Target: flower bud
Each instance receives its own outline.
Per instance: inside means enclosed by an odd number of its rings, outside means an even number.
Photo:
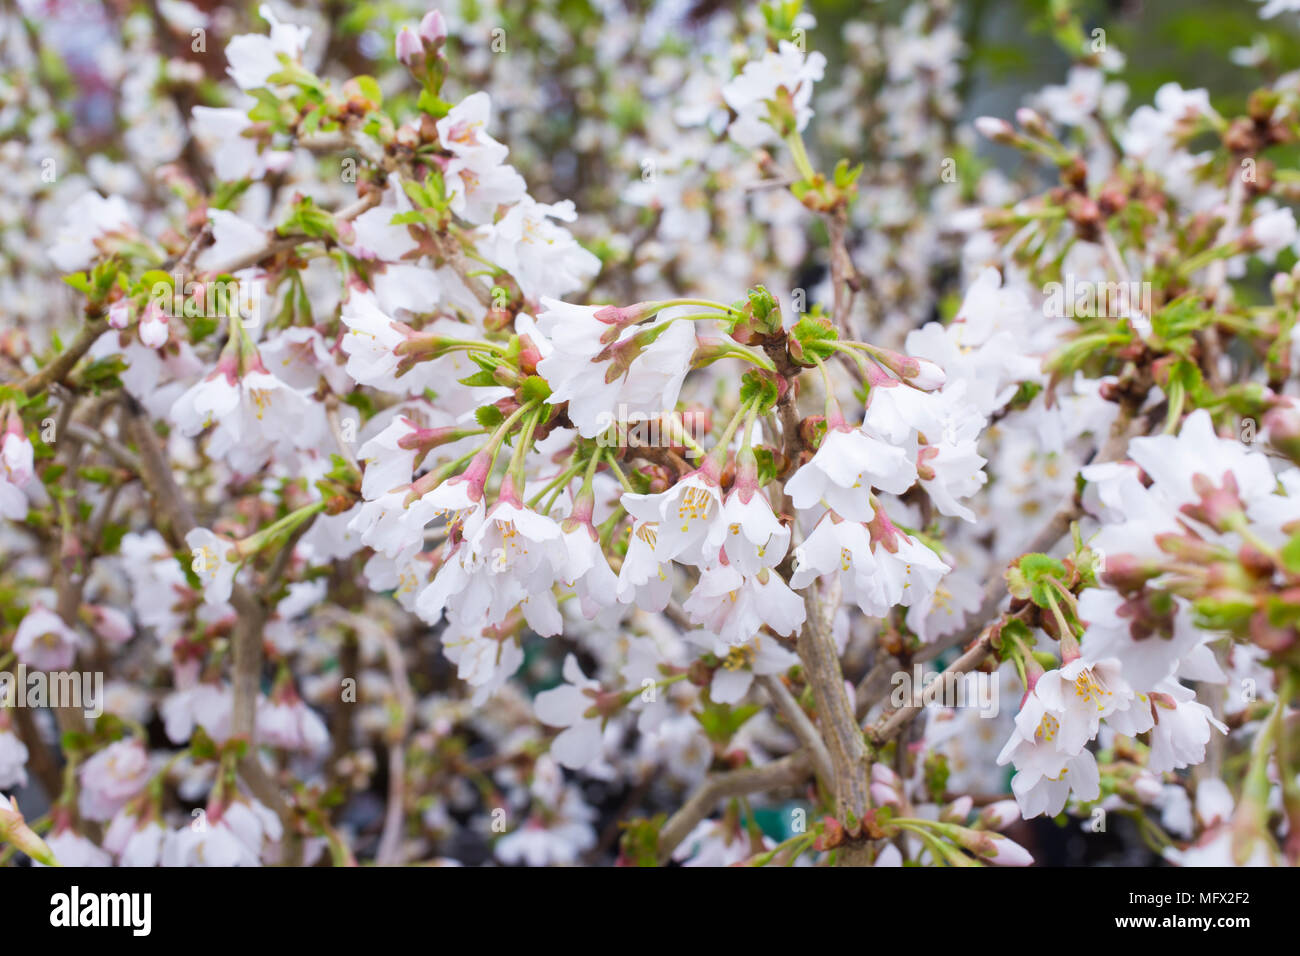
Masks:
[[[138,331],[141,343],[150,348],[160,348],[168,342],[168,330],[167,317],[156,303],[150,303],[143,317],[140,322]]]
[[[1014,128],[1005,120],[989,116],[980,116],[974,122],[975,129],[983,136],[995,142],[1007,144],[1014,143],[1017,137]]]
[[[444,17],[440,11],[435,9],[430,11],[422,18],[419,28],[419,36],[428,43],[435,46],[445,40],[448,34],[447,24]]]
[[[1033,863],[1033,856],[1017,843],[1001,835],[985,831],[977,831],[962,827],[953,827],[950,831],[953,841],[959,846],[983,858],[994,865],[1011,866],[1027,866]]]
[[[877,806],[893,806],[897,807],[901,806],[901,800],[897,791],[887,785],[880,783],[872,783],[870,788],[873,804]]]
[[[1300,409],[1289,403],[1275,405],[1263,416],[1263,425],[1268,437],[1269,444],[1293,462],[1300,462]]]
[[[1199,497],[1199,501],[1181,506],[1180,512],[1221,532],[1230,531],[1244,516],[1245,507],[1239,496],[1236,478],[1230,470],[1224,474],[1222,486],[1216,486],[1211,479],[1201,473],[1192,475],[1192,489]]]
[[[1017,123],[1027,132],[1036,136],[1046,136],[1048,131],[1046,124],[1040,114],[1027,107],[1022,107],[1017,110],[1015,115]]]
[[[973,800],[968,794],[959,797],[942,810],[940,816],[941,820],[962,824],[966,822],[973,808]]]
[[[395,49],[396,58],[408,67],[416,65],[418,59],[423,57],[423,45],[418,35],[409,27],[404,26],[398,33],[396,38]]]
[[[34,860],[48,866],[58,866],[59,864],[49,846],[33,831],[27,826],[21,813],[9,799],[0,794],[0,842],[7,842]]]
[[[110,327],[120,330],[126,328],[129,322],[131,310],[129,300],[125,299],[120,299],[111,306],[108,311],[107,320]]]
[[[1280,273],[1275,274],[1270,284],[1271,292],[1276,302],[1281,305],[1290,299],[1294,291],[1295,284],[1291,273]]]
[[[871,765],[871,778],[873,783],[881,783],[893,787],[897,787],[899,782],[898,774],[890,767],[882,763],[876,762]]]
[[[1019,807],[1015,800],[1002,800],[991,804],[984,808],[980,816],[980,822],[987,827],[994,829],[1000,829],[1021,819]]]

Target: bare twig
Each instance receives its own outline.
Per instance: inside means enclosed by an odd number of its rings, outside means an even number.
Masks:
[[[266,613],[263,603],[237,582],[232,589],[231,602],[238,614],[234,643],[234,671],[231,727],[233,736],[244,736],[253,744],[262,655],[262,634]],[[176,484],[147,414],[137,403],[128,398],[127,432],[137,446],[142,478],[155,504],[162,530],[177,548],[185,548],[185,536],[197,525],[191,506]],[[300,845],[296,838],[296,820],[293,810],[258,761],[254,748],[239,762],[239,772],[253,794],[279,816],[284,825],[291,852],[295,853]]]
[[[756,678],[768,693],[777,709],[785,718],[804,747],[809,752],[818,778],[828,790],[834,786],[834,775],[829,753],[817,729],[778,675],[760,675]]]
[[[970,618],[966,626],[953,634],[925,648],[915,656],[914,660],[923,661],[932,659],[951,647],[963,645],[975,638],[994,614],[1007,592],[1005,577],[999,575],[987,582],[979,609]],[[1072,522],[1082,515],[1082,507],[1077,495],[1073,495],[1061,504],[1043,528],[1022,550],[1021,554],[1047,552],[1068,532]],[[1100,463],[1115,460],[1125,453],[1133,431],[1134,411],[1128,403],[1121,403],[1120,412],[1112,426],[1109,436],[1092,457],[1089,463]],[[1138,431],[1146,429],[1143,424]]]
[[[812,770],[806,753],[799,751],[762,766],[742,769],[711,776],[664,825],[659,834],[658,847],[661,862],[667,862],[676,848],[690,833],[698,823],[707,818],[720,800],[799,784],[807,778]]]
[[[77,422],[67,424],[66,429],[56,430],[56,434],[65,434],[89,445],[106,454],[122,467],[137,474],[142,470],[139,457],[124,446],[103,434]]]
[[[243,269],[249,268],[278,253],[294,247],[301,243],[311,241],[312,237],[302,235],[280,236],[272,233],[267,236],[262,244],[211,266],[206,267],[201,271],[208,275],[232,274]],[[334,214],[335,220],[350,221],[380,203],[381,197],[378,192],[372,192]]]
[[[96,317],[89,320],[81,327],[73,341],[58,355],[43,367],[23,381],[20,386],[26,395],[30,396],[37,393],[56,382],[62,382],[99,337],[108,328],[106,318]]]
[[[406,770],[405,765],[406,740],[413,716],[414,701],[401,648],[394,636],[386,628],[370,627],[369,631],[377,638],[383,648],[397,699],[398,712],[388,733],[388,789],[385,819],[375,861],[380,865],[394,865],[402,862],[400,854],[405,815]]]
[[[989,622],[984,628],[976,643],[947,667],[922,690],[915,691],[912,704],[896,709],[885,715],[865,731],[875,745],[883,744],[893,737],[923,709],[920,701],[933,697],[934,691],[943,686],[945,681],[954,676],[968,672],[979,666],[990,653],[993,628],[993,622]]]

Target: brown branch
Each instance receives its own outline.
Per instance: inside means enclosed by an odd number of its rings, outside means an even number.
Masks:
[[[861,729],[856,720],[853,702],[848,695],[831,627],[839,596],[837,580],[832,594],[823,596],[816,581],[803,592],[807,616],[797,641],[797,648],[808,682],[812,688],[820,727],[831,760],[837,816],[851,830],[855,830],[871,807],[868,775],[870,758]],[[839,857],[841,865],[860,865],[863,856],[851,843]]]
[[[185,536],[198,525],[188,500],[183,496],[175,482],[171,469],[163,454],[151,421],[140,405],[134,399],[127,397],[127,411],[124,421],[127,437],[136,445],[139,473],[164,523],[159,529],[177,549],[185,549]]]
[[[833,313],[836,326],[844,336],[850,334],[849,318],[857,285],[856,272],[847,249],[847,214],[844,207],[840,207],[823,216],[828,230],[830,267],[833,290]]]
[[[102,317],[96,317],[87,320],[74,339],[62,352],[43,367],[23,381],[20,386],[26,396],[31,396],[55,383],[62,382],[99,337],[108,327],[106,319]]]
[[[161,530],[176,548],[184,550],[186,534],[197,526],[191,506],[177,485],[146,413],[133,399],[127,398],[126,431],[137,446],[142,479],[162,520]],[[230,601],[238,613],[234,637],[234,667],[231,736],[243,736],[253,745],[262,656],[262,632],[266,617],[265,605],[241,584],[235,583]],[[275,812],[284,825],[291,856],[297,853],[301,843],[296,839],[296,816],[274,781],[267,775],[251,747],[239,764],[238,772],[256,798]]]
[[[891,739],[911,721],[923,708],[921,701],[932,697],[948,678],[968,672],[979,666],[992,650],[991,643],[994,627],[991,621],[984,628],[976,643],[947,667],[922,690],[914,690],[913,703],[884,715],[865,731],[876,747]]]
[[[817,729],[790,692],[779,675],[758,675],[757,680],[769,694],[774,705],[790,725],[796,736],[810,755],[817,777],[828,790],[834,786],[834,774],[829,753]]]
[[[397,699],[397,713],[388,731],[388,790],[385,817],[376,857],[377,865],[392,865],[401,863],[401,840],[405,818],[406,768],[405,755],[406,741],[414,711],[414,700],[401,648],[395,637],[385,628],[371,627],[371,631],[382,645]]]
[[[142,469],[138,456],[122,445],[102,433],[80,423],[72,422],[62,429],[56,428],[56,435],[65,434],[89,445],[104,453],[120,466],[138,475]]]
[[[35,721],[35,712],[26,706],[12,709],[18,735],[28,749],[28,767],[36,778],[50,803],[54,802],[59,797],[62,787],[62,773],[53,751],[43,739]],[[26,693],[25,688],[20,688],[19,693]]]
[[[658,847],[660,862],[667,863],[676,848],[702,820],[708,817],[720,800],[799,784],[809,776],[811,768],[807,755],[800,751],[759,767],[751,767],[711,776],[664,825],[659,834]]]
[[[266,237],[263,243],[245,252],[227,259],[213,266],[204,268],[203,272],[208,275],[232,274],[243,269],[249,268],[276,254],[316,238],[301,234],[282,236],[272,233]],[[380,193],[372,192],[334,214],[336,220],[349,221],[379,204],[382,198]]]

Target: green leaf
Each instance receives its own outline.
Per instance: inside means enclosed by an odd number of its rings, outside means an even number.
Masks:
[[[353,79],[364,97],[377,109],[382,105],[383,99],[381,88],[374,77],[367,75],[359,75]]]
[[[659,833],[667,818],[666,813],[661,813],[652,818],[634,820],[621,824],[624,832],[620,842],[623,857],[637,866],[644,867],[658,866]]]
[[[807,315],[800,319],[789,332],[789,352],[796,361],[808,366],[816,364],[814,358],[824,360],[834,354],[835,349],[831,343],[838,341],[838,334],[832,323],[823,316]]]
[[[407,212],[395,214],[391,220],[390,225],[418,225],[425,224],[427,220],[425,214],[418,210],[412,210]]]
[[[418,109],[436,118],[443,118],[450,110],[452,105],[427,89],[421,92],[417,101]]]
[[[731,706],[707,700],[702,711],[694,714],[705,733],[711,740],[724,745],[728,743],[741,726],[761,709],[756,705]]]
[[[841,158],[834,169],[833,178],[834,185],[838,188],[844,189],[854,184],[864,170],[862,163],[850,168],[847,159]]]
[[[1212,313],[1202,306],[1198,297],[1190,296],[1174,300],[1152,316],[1152,331],[1169,345],[1173,340],[1188,336],[1192,333],[1209,325],[1213,317]]]
[[[754,401],[758,402],[758,413],[763,414],[777,403],[780,394],[778,386],[772,374],[756,370],[750,370],[743,374],[740,392],[740,398],[743,405]]]
[[[315,205],[314,200],[306,196],[299,198],[289,216],[277,228],[277,233],[282,236],[302,235],[313,238],[328,236],[337,239],[337,227],[333,214]]]
[[[317,106],[305,115],[301,123],[300,128],[302,135],[310,135],[317,132],[325,115],[324,107]]]
[[[197,316],[187,320],[190,344],[197,344],[215,332],[219,323],[219,319],[215,317]]]
[[[1064,583],[1069,577],[1063,564],[1058,560],[1042,553],[1032,553],[1024,555],[1008,568],[1006,574],[1009,592],[1015,597],[1022,599],[1029,599],[1038,606],[1045,608],[1051,606],[1046,594],[1052,586],[1047,582],[1052,578]]]
[[[84,272],[79,272],[63,277],[63,281],[73,288],[85,294],[89,292],[91,287],[88,275]]]
[[[190,742],[190,754],[193,759],[198,761],[215,760],[219,757],[219,751],[217,745],[202,727],[196,726]]]
[[[432,199],[421,184],[408,180],[403,180],[402,185],[404,190],[413,203],[423,208],[431,207],[433,203]]]
[[[526,378],[520,388],[519,396],[521,401],[525,403],[537,400],[544,401],[551,396],[551,390],[548,383],[540,377],[534,375]]]
[[[500,385],[491,371],[481,370],[461,379],[460,378],[459,383],[468,387],[490,387]]]
[[[475,413],[475,419],[479,425],[485,428],[494,428],[504,421],[504,416],[500,409],[495,405],[486,405],[478,408]]]
[[[80,477],[95,484],[108,485],[114,482],[115,478],[114,473],[109,469],[102,466],[83,466],[78,468],[78,473]]]
[[[91,746],[92,742],[91,736],[85,732],[75,731],[66,731],[61,738],[61,748],[65,755],[71,755],[83,752]]]

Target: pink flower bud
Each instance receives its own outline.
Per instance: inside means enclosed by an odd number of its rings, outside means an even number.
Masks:
[[[1042,117],[1032,109],[1025,107],[1021,107],[1016,112],[1016,121],[1023,128],[1032,134],[1041,135],[1046,133],[1046,125]]]
[[[984,808],[980,818],[983,825],[996,829],[1000,829],[1022,818],[1016,800],[1002,800],[991,804]]]
[[[10,844],[33,859],[48,866],[57,865],[54,854],[48,845],[33,831],[26,825],[23,816],[14,803],[4,796],[0,794],[0,839]]]
[[[942,368],[936,364],[925,359],[910,357],[907,364],[908,373],[906,379],[907,383],[923,391],[931,391],[942,387],[946,381],[946,375]],[[912,372],[914,362],[916,371]]]
[[[1161,797],[1163,788],[1161,782],[1157,776],[1149,772],[1143,772],[1136,775],[1133,781],[1135,794],[1140,801],[1146,804],[1151,804]]]
[[[101,605],[89,605],[87,609],[91,626],[97,635],[111,645],[118,646],[130,640],[134,633],[129,618],[118,609]]]
[[[107,319],[109,326],[115,329],[124,329],[128,325],[130,317],[130,300],[122,299],[114,303],[110,308],[108,312]]]
[[[167,344],[168,338],[168,332],[167,317],[155,303],[151,303],[140,323],[139,330],[140,342],[150,348],[159,348]]]
[[[1032,855],[1023,847],[1017,843],[1001,835],[989,834],[989,838],[992,842],[992,851],[983,855],[992,864],[1004,866],[1030,866],[1034,861]]]
[[[448,31],[447,24],[444,17],[439,10],[430,10],[422,19],[419,28],[420,37],[428,43],[436,45],[447,37]]]
[[[897,787],[899,779],[895,771],[891,768],[884,764],[878,762],[871,765],[871,776],[872,782],[882,783],[892,787]]]
[[[419,36],[409,27],[403,27],[399,32],[396,39],[395,50],[397,59],[405,65],[410,66],[418,56],[423,55],[423,46]]]
[[[987,116],[980,116],[974,122],[975,129],[983,136],[995,142],[1008,143],[1013,141],[1016,135],[1013,127],[1003,119]]]
[[[1275,299],[1281,300],[1289,298],[1292,294],[1294,290],[1294,280],[1290,273],[1276,273],[1271,281],[1270,286],[1271,292]]]
[[[969,795],[964,795],[953,801],[943,810],[940,816],[941,820],[963,823],[967,820],[973,807],[973,800]]]
[[[880,806],[900,806],[901,802],[897,791],[886,785],[879,783],[872,783],[870,789],[872,800],[875,805]]]

